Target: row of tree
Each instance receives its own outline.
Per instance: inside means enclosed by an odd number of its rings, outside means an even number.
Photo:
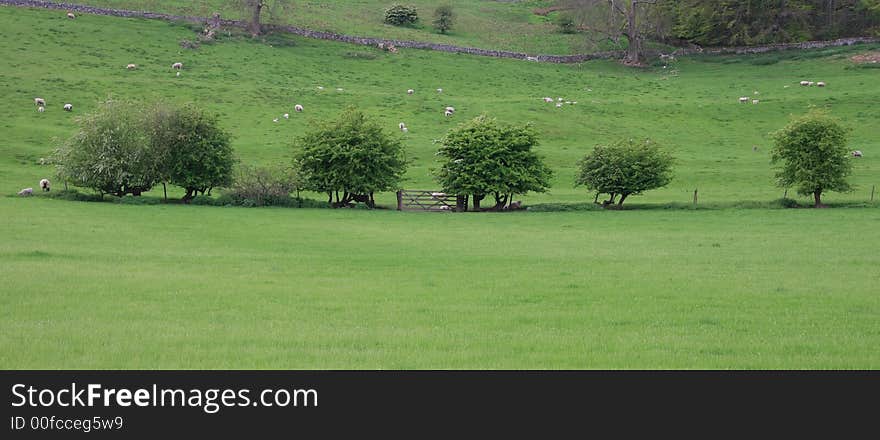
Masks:
[[[338,118],[322,122],[295,141],[293,163],[279,174],[256,168],[240,168],[239,182],[233,185],[234,156],[228,133],[219,127],[217,118],[191,105],[181,106],[161,103],[145,106],[126,101],[109,100],[94,112],[79,118],[80,130],[55,151],[58,176],[65,182],[115,196],[140,195],[159,183],[174,185],[185,189],[184,203],[217,187],[230,188],[230,193],[247,204],[260,206],[288,200],[291,192],[310,191],[327,194],[330,206],[343,207],[359,202],[375,207],[375,193],[399,190],[408,166],[401,138],[387,133],[378,121],[353,108],[346,109]],[[509,125],[483,114],[450,130],[439,142],[439,167],[433,175],[444,192],[471,198],[474,210],[480,211],[482,201],[491,195],[495,204],[489,210],[505,210],[517,195],[549,190],[553,172],[533,149],[540,144],[532,125]],[[822,206],[821,197],[825,191],[850,191],[847,178],[852,172],[845,129],[826,113],[814,110],[775,134],[772,161],[778,165],[778,185],[814,197],[816,207]],[[579,162],[576,184],[596,193],[595,203],[603,193],[610,197],[601,204],[620,207],[631,196],[666,186],[672,179],[673,155],[650,140],[627,139],[613,144],[597,146]]]
[[[646,39],[678,45],[723,46],[756,45],[876,35],[880,34],[880,0],[560,0],[559,4],[564,10],[566,30],[573,24],[587,31],[588,38],[608,39],[615,44],[624,44],[627,49],[627,61],[636,63],[642,60]]]

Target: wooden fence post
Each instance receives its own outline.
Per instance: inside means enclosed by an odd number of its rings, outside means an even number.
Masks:
[[[694,192],[693,202],[694,206],[696,206],[698,202],[698,191],[696,188]]]
[[[398,190],[397,193],[397,208],[398,212],[403,210],[403,205],[402,190]]]
[[[876,185],[872,185],[872,188],[871,197],[870,201],[873,202],[875,193]]]

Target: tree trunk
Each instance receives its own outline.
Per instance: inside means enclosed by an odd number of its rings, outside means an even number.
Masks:
[[[163,182],[163,189],[164,197],[164,201],[167,202],[167,189],[166,184],[167,183]]]
[[[814,207],[817,208],[822,208],[826,207],[821,203],[821,196],[822,190],[820,189],[813,192],[815,204]]]
[[[248,26],[249,32],[255,37],[261,34],[261,12],[263,5],[264,7],[262,0],[250,0],[252,7],[252,18]]]
[[[473,194],[473,207],[475,212],[479,212],[480,210],[480,203],[484,196],[484,195]]]
[[[638,9],[638,0],[630,0],[630,7],[627,11],[627,29],[626,34],[628,41],[628,46],[625,60],[627,64],[634,65],[641,64],[642,55],[641,40],[641,36],[638,27],[637,19]]]
[[[196,190],[193,188],[186,188],[186,193],[182,199],[182,200],[184,204],[189,204],[190,201],[194,198],[195,198],[195,194]]]
[[[622,209],[622,206],[625,200],[628,196],[630,194],[624,193],[620,195],[622,196],[621,197],[618,203],[618,207],[621,207]]]

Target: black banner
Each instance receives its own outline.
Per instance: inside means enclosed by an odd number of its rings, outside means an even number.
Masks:
[[[445,436],[468,438],[478,435],[555,438],[614,432],[614,437],[637,433],[677,433],[705,426],[705,434],[724,432],[763,436],[772,432],[789,434],[801,431],[835,436],[876,431],[877,398],[880,393],[880,376],[875,372],[648,372],[532,371],[8,371],[0,373],[4,399],[5,438],[36,438],[108,435],[117,438],[145,435],[243,436],[258,433],[285,433],[287,437],[303,434],[325,438],[393,435],[414,438]]]

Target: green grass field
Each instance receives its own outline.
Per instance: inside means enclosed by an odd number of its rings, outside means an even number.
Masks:
[[[194,51],[178,45],[195,34],[187,27],[163,22],[87,16],[68,21],[62,12],[1,7],[0,22],[0,178],[0,234],[0,368],[880,368],[878,203],[867,204],[872,184],[880,184],[877,69],[854,67],[847,58],[871,47],[741,57],[684,59],[670,69],[631,70],[607,61],[562,66],[405,50],[395,56],[360,47],[274,35],[261,42],[232,36]],[[637,211],[438,215],[359,210],[255,209],[166,205],[142,206],[14,198],[15,192],[53,174],[38,162],[75,129],[74,119],[108,96],[193,101],[220,114],[243,163],[266,165],[290,160],[290,142],[313,121],[334,116],[347,105],[357,105],[395,130],[398,122],[407,122],[408,188],[435,188],[430,176],[437,139],[449,128],[484,111],[509,122],[532,122],[543,137],[539,150],[557,173],[551,193],[525,196],[525,203],[587,203],[593,196],[572,187],[574,163],[594,145],[623,136],[650,136],[674,149],[678,161],[674,183],[632,201]],[[828,107],[852,129],[853,148],[866,152],[853,174],[856,192],[826,196],[835,209],[736,209],[743,206],[764,206],[781,196],[768,163],[769,134],[812,105]],[[689,203],[696,187],[707,210],[662,209]],[[539,98],[560,96],[579,104],[557,109]],[[736,98],[759,91],[760,105],[739,105]],[[801,78],[829,82],[826,89],[798,87]],[[37,95],[48,100],[47,112],[39,115],[32,104]],[[179,79],[169,67],[177,60],[186,65]],[[443,118],[446,104],[458,108],[454,119]],[[73,114],[60,110],[65,101],[75,104]],[[304,114],[292,114],[296,103],[306,106]],[[379,202],[389,204],[394,196],[384,193]],[[286,111],[290,121],[271,122]]]

